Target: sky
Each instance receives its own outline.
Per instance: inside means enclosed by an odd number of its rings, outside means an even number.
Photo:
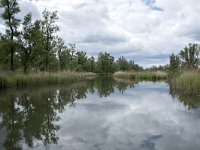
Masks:
[[[99,52],[108,52],[116,58],[123,56],[130,60],[133,60],[144,67],[148,67],[154,65],[163,65],[169,63],[169,55],[172,53],[178,54],[180,50],[181,50],[190,43],[198,43],[200,40],[200,0],[119,0],[18,0],[22,12],[17,16],[22,19],[25,14],[31,11],[34,19],[41,19],[41,13],[45,8],[50,11],[58,11],[59,20],[56,22],[60,27],[60,31],[56,34],[64,39],[66,43],[76,43],[77,49],[82,50],[87,52],[89,56],[97,56]],[[0,31],[2,31],[4,22],[1,18],[0,23]]]

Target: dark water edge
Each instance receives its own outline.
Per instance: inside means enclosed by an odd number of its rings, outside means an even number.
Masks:
[[[83,150],[99,150],[122,149],[126,150],[137,149],[148,150],[173,149],[184,150],[188,149],[193,150],[200,150],[200,97],[195,95],[191,96],[173,91],[167,83],[162,81],[156,82],[151,82],[147,81],[141,82],[130,80],[115,79],[111,77],[104,77],[86,81],[81,81],[76,83],[65,85],[29,87],[25,88],[1,90],[0,93],[0,149],[10,150],[33,149],[37,150],[48,149],[54,150],[58,149]]]

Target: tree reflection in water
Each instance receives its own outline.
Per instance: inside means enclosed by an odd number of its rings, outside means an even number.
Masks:
[[[1,128],[6,130],[6,137],[3,143],[3,147],[8,150],[22,150],[22,143],[25,142],[27,146],[31,148],[35,146],[33,142],[37,140],[42,142],[46,147],[50,144],[57,144],[59,137],[56,135],[60,128],[58,121],[60,120],[59,113],[63,112],[67,104],[74,107],[76,106],[75,101],[77,100],[86,98],[86,93],[93,93],[96,91],[100,97],[106,97],[113,93],[115,88],[123,93],[128,86],[134,87],[135,81],[125,81],[121,80],[117,81],[110,77],[104,77],[102,78],[98,78],[94,80],[90,80],[82,82],[74,83],[70,85],[62,86],[39,87],[24,89],[10,89],[6,91],[1,91],[0,96],[0,115],[2,119]]]
[[[76,100],[85,99],[88,93],[92,93],[97,92],[100,97],[106,97],[113,93],[117,90],[123,93],[128,88],[133,88],[137,82],[130,80],[115,79],[111,77],[100,77],[102,78],[93,79],[81,82],[70,84],[63,86],[56,86],[40,87],[21,89],[10,89],[6,91],[0,91],[0,123],[1,131],[6,131],[6,136],[4,139],[2,144],[5,149],[10,150],[21,150],[24,143],[31,148],[35,146],[35,141],[41,141],[46,147],[50,144],[56,144],[59,139],[56,133],[60,130],[59,121],[60,119],[59,114],[63,112],[67,107],[64,107],[67,105],[71,107],[76,107]],[[186,95],[177,91],[173,91],[169,85],[169,90],[172,97],[177,97],[185,105],[189,108],[198,108],[200,105],[200,97],[198,96]]]

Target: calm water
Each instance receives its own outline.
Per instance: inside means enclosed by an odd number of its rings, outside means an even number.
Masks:
[[[111,78],[99,78],[91,81],[75,83],[73,85],[59,86],[54,86],[20,89],[15,89],[4,91],[0,91],[0,150],[27,150],[31,149],[38,150],[48,149],[53,150],[145,150],[200,150],[200,97],[196,96],[190,96],[171,91],[167,83],[163,82],[144,82],[134,83],[133,81],[115,80]]]

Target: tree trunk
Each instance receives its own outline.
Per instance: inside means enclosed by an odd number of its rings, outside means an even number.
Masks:
[[[47,50],[46,59],[46,65],[45,63],[46,67],[45,70],[48,70],[48,52]]]
[[[27,70],[28,68],[26,64],[24,64],[24,73],[27,73]]]
[[[10,67],[11,71],[14,71],[15,70],[14,65],[14,49],[13,44],[11,48],[10,62]]]

